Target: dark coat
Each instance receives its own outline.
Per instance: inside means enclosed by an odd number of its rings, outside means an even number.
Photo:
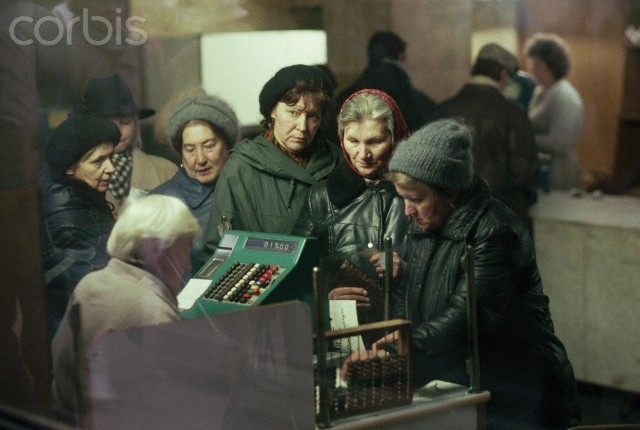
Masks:
[[[326,182],[313,186],[291,234],[297,235],[318,237],[322,255],[331,255],[339,253],[350,253],[363,251],[370,242],[375,249],[382,250],[385,237],[390,236],[395,249],[401,249],[409,220],[404,214],[404,204],[402,199],[398,196],[392,183],[385,181],[375,184],[368,183],[345,163],[335,169],[329,176]]]
[[[381,282],[373,266],[369,261],[370,255],[369,243],[376,250],[380,251],[384,249],[384,239],[390,236],[394,249],[401,250],[410,219],[404,213],[404,202],[397,194],[392,183],[385,181],[375,184],[367,182],[345,163],[336,168],[329,176],[326,182],[312,187],[306,202],[293,229],[291,234],[318,238],[320,247],[320,255],[324,257],[333,256],[333,258],[322,258],[320,266],[330,277],[338,272],[342,263],[347,260],[353,263],[376,282]],[[384,294],[381,286],[376,288],[374,283],[375,290],[369,291],[372,302],[372,309],[358,309],[358,318],[361,323],[379,321],[384,318]],[[333,287],[339,285],[340,274],[328,284]],[[391,285],[392,297],[395,297],[395,285]],[[376,339],[364,339],[370,341]]]
[[[42,224],[45,286],[50,339],[53,337],[67,306],[68,299],[80,280],[88,273],[105,267],[109,259],[106,250],[106,242],[115,222],[111,211],[111,207],[107,204],[103,193],[99,193],[80,181],[72,181],[68,183],[55,182],[45,168],[42,178],[43,191],[42,202]]]
[[[433,114],[433,119],[451,118],[459,120],[470,126],[473,136],[472,150],[474,161],[474,172],[485,179],[489,183],[493,196],[504,203],[515,212],[524,222],[529,223],[528,210],[536,200],[535,188],[538,168],[538,161],[533,129],[525,110],[505,98],[495,86],[471,83],[464,86],[455,96],[440,103]]]
[[[408,74],[397,61],[387,59],[383,60],[371,62],[354,83],[339,93],[336,97],[336,104],[339,109],[346,99],[353,93],[361,89],[370,88],[380,90],[390,95],[396,102],[411,132],[418,129],[428,121],[429,116],[437,104],[425,93],[414,87]]]
[[[251,139],[244,140],[234,146],[217,180],[212,209],[206,235],[204,250],[210,255],[216,248],[220,239],[217,228],[224,215],[233,229],[278,234],[289,234],[296,221],[311,187],[321,181],[325,181],[329,174],[343,159],[338,147],[326,141],[316,141],[317,146],[311,156],[306,169],[297,164],[271,142],[261,135]]]
[[[464,384],[470,383],[464,364],[469,354],[467,331],[467,278],[463,261],[467,244],[473,245],[477,296],[481,388],[491,391],[491,399],[487,407],[490,428],[539,428],[543,424],[556,428],[566,428],[576,423],[579,412],[573,371],[562,343],[555,335],[549,309],[549,301],[543,290],[531,238],[524,226],[503,204],[491,197],[487,184],[476,175],[472,188],[463,195],[460,204],[436,232],[419,231],[413,224],[405,242],[407,270],[393,314],[412,322],[412,350],[415,382],[418,386],[436,378]]]
[[[207,227],[213,201],[213,195],[215,184],[204,185],[187,176],[185,169],[181,167],[171,179],[152,190],[150,194],[157,194],[175,197],[179,199],[185,203],[191,212],[197,219],[200,227],[202,231],[200,236],[194,241],[191,251],[191,256],[192,272],[195,273],[206,261],[202,250],[204,242],[205,232]]]

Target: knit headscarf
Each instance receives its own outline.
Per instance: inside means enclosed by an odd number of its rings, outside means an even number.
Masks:
[[[393,143],[393,149],[395,149],[399,142],[409,136],[409,128],[399,108],[393,98],[383,91],[367,88],[358,91],[352,94],[346,99],[341,108],[341,111],[354,98],[362,94],[373,94],[381,98],[392,110],[394,122],[394,128],[393,132],[394,136]],[[346,153],[344,145],[343,134],[340,134],[339,138],[342,151],[347,163],[353,171],[359,174],[357,169],[352,163],[348,154]]]

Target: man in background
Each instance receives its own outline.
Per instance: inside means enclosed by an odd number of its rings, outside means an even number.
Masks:
[[[473,147],[474,171],[489,183],[493,196],[505,204],[518,215],[525,224],[530,227],[529,207],[536,201],[536,183],[538,167],[537,151],[532,126],[524,109],[512,101],[506,99],[502,92],[518,69],[517,57],[493,42],[482,47],[472,68],[471,78],[456,95],[440,103],[434,113],[434,119],[450,118],[459,120],[469,126],[473,134]]]
[[[411,131],[415,131],[426,123],[430,113],[435,106],[433,99],[425,93],[413,86],[410,77],[404,68],[403,64],[406,59],[406,42],[393,32],[389,31],[377,31],[370,37],[367,50],[368,58],[368,65],[356,80],[348,87],[339,93],[336,97],[336,105],[341,107],[348,96],[361,89],[370,88],[379,90],[388,94],[395,100],[403,115]]]

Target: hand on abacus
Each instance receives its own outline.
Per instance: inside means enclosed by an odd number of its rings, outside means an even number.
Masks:
[[[329,292],[329,300],[356,300],[356,307],[370,307],[370,298],[368,297],[368,293],[366,289],[358,287],[345,286],[335,288]]]
[[[374,342],[372,346],[373,350],[385,350],[385,349],[388,345],[392,345],[398,340],[399,336],[399,331],[395,331],[381,338]]]
[[[349,369],[349,365],[354,362],[361,360],[372,359],[376,357],[384,357],[387,353],[383,350],[370,350],[362,349],[355,352],[345,359],[341,368],[341,377],[343,381],[348,381]]]

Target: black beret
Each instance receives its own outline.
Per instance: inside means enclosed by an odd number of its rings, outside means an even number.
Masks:
[[[267,82],[262,89],[259,96],[260,113],[267,119],[270,115],[272,110],[281,99],[286,92],[295,87],[298,81],[304,81],[318,86],[318,88],[324,90],[330,98],[333,96],[333,86],[330,77],[321,69],[315,66],[298,64],[285,67],[281,69],[270,79]]]
[[[47,163],[55,174],[63,174],[86,153],[101,143],[111,142],[115,145],[120,141],[121,135],[119,128],[112,121],[87,115],[72,115],[58,126],[54,131],[49,140],[45,155]]]

